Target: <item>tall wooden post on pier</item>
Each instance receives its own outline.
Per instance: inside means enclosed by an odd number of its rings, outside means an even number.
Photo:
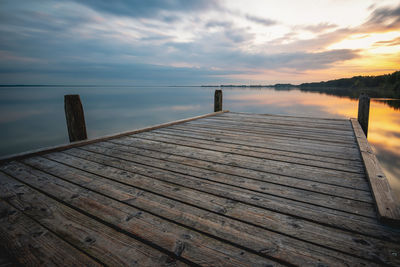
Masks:
[[[64,103],[65,113],[68,131],[69,137],[70,142],[79,141],[87,139],[87,135],[85,122],[84,113],[81,101],[79,95],[64,95]]]
[[[214,101],[214,112],[222,111],[222,90],[215,90]]]
[[[368,130],[369,113],[370,107],[370,99],[366,94],[362,93],[361,94],[359,98],[358,113],[358,121],[360,124],[362,129],[365,134],[365,135],[367,138]]]

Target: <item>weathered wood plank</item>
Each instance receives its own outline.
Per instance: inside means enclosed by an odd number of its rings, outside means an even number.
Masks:
[[[101,266],[103,265],[89,257],[73,247],[39,224],[25,215],[21,212],[6,202],[2,198],[0,201],[0,247],[19,264],[25,266]]]
[[[251,157],[235,155],[213,151],[181,146],[171,145],[164,143],[153,141],[132,136],[119,139],[114,141],[119,143],[144,149],[152,150],[165,153],[182,156],[189,158],[204,160],[209,162],[216,163],[269,173],[291,177],[305,179],[318,182],[352,188],[363,189],[368,188],[368,185],[363,174],[343,172],[338,171],[288,163],[275,161],[264,159],[251,158]]]
[[[223,115],[219,116],[219,119],[224,119],[231,120],[239,122],[267,123],[271,123],[275,124],[291,126],[291,125],[296,126],[305,126],[316,129],[317,128],[321,129],[325,128],[328,129],[344,131],[351,132],[351,125],[349,119],[338,122],[332,121],[317,121],[319,120],[314,121],[306,120],[299,118],[284,118],[277,116],[272,115],[259,117],[260,116],[251,116],[240,114],[236,114],[232,113],[232,114]]]
[[[311,181],[290,177],[240,168],[241,167],[228,166],[195,159],[151,151],[152,150],[135,149],[134,153],[138,155],[147,156],[181,164],[192,167],[196,169],[200,169],[210,175],[205,175],[205,177],[225,174],[229,176],[247,178],[255,181],[259,181],[278,184],[295,188],[331,195],[368,202],[373,202],[372,197],[368,189],[364,190],[349,188]],[[259,189],[263,190],[261,186]],[[112,141],[114,143],[118,143],[113,141]]]
[[[170,126],[193,120],[204,118],[212,116],[216,116],[230,111],[225,111],[217,112],[198,116],[190,118],[169,122],[157,125],[131,131],[128,131],[120,133],[101,137],[88,140],[79,141],[67,144],[56,146],[39,149],[25,152],[3,157],[0,157],[0,164],[15,160],[21,159],[33,156],[41,155],[47,153],[59,151],[88,144],[90,144],[111,139],[143,132]]]
[[[369,182],[376,205],[378,215],[381,220],[393,224],[400,225],[400,212],[399,201],[392,190],[388,181],[373,151],[366,138],[360,125],[356,119],[351,119],[354,130],[360,150],[365,166],[367,179]]]
[[[99,163],[103,165],[113,167],[136,174],[139,174],[186,187],[199,191],[237,201],[269,210],[299,217],[307,220],[357,232],[369,235],[373,232],[378,233],[378,236],[384,232],[382,228],[375,218],[370,218],[340,211],[308,204],[266,194],[262,194],[252,191],[206,180],[161,169],[153,168],[153,162],[143,166],[143,162],[137,163],[131,160],[130,161],[104,155],[93,153],[79,149],[72,149],[65,152],[72,155],[80,158]],[[379,227],[379,231],[374,230],[375,227]]]
[[[233,120],[229,118],[213,117],[205,118],[200,121],[204,122],[208,122],[221,124],[234,125],[238,125],[259,128],[263,129],[268,128],[299,131],[307,133],[316,134],[321,134],[330,136],[349,137],[354,137],[354,133],[346,128],[346,130],[336,129],[310,127],[305,126],[302,122],[300,125],[294,125],[282,124],[271,122],[261,122],[243,121]]]
[[[157,132],[153,131],[148,133],[141,133],[134,136],[138,137],[177,145],[180,144],[186,146],[199,148],[240,155],[253,157],[256,158],[267,159],[310,166],[344,171],[358,173],[364,173],[364,168],[360,165],[349,166],[320,161],[299,157],[294,153],[282,153],[274,154],[275,151],[259,149],[254,149],[248,146],[208,141],[191,137],[182,137],[178,135],[169,134],[165,134],[162,132]]]
[[[201,265],[218,266],[266,266],[264,264],[281,265],[269,259],[268,252],[274,247],[265,247],[269,251],[265,253],[252,252],[207,236],[201,233],[174,223],[159,216],[136,208],[95,192],[60,179],[17,162],[12,162],[8,164],[0,167],[1,170],[14,178],[18,177],[19,180],[33,188],[61,201],[78,210],[86,213],[100,221],[106,223],[116,229],[127,234],[137,237],[187,260]]]
[[[98,259],[102,263],[111,266],[127,266],[136,264],[140,266],[168,266],[173,262],[177,265],[184,266],[188,266],[170,255],[165,254],[147,245],[101,223],[69,207],[34,190],[12,178],[0,172],[0,198],[5,199],[15,207],[40,223],[48,229],[79,249],[83,251],[94,258]]]
[[[340,157],[347,160],[360,160],[358,148],[355,141],[353,145],[341,145],[324,143],[314,142],[310,142],[301,138],[288,138],[280,136],[264,135],[259,135],[256,133],[248,133],[244,134],[233,130],[208,128],[206,127],[195,127],[187,125],[178,125],[164,129],[170,131],[175,131],[212,136],[217,137],[221,140],[240,140],[246,142],[250,145],[253,143],[258,146],[283,150],[308,154],[320,154],[320,156],[335,157]]]
[[[301,140],[302,143],[307,144],[326,145],[335,146],[350,147],[354,147],[354,140],[345,140],[345,138],[339,138],[333,139],[333,138],[318,134],[313,135],[301,132],[289,131],[282,131],[284,130],[269,128],[271,129],[255,129],[254,127],[236,126],[209,123],[197,122],[189,122],[179,126],[183,127],[188,126],[195,128],[200,128],[230,131],[233,132],[244,135],[250,134],[256,136],[263,137],[267,137],[271,136],[277,139],[296,140]]]
[[[152,133],[165,134],[163,135],[174,136],[184,138],[189,138],[195,140],[198,142],[210,142],[218,146],[230,146],[239,147],[239,148],[257,152],[262,152],[275,155],[281,155],[286,156],[290,158],[297,158],[320,162],[325,163],[330,163],[344,166],[348,166],[350,168],[355,167],[363,169],[363,163],[359,160],[348,160],[336,158],[326,157],[307,153],[306,154],[304,150],[300,151],[293,151],[283,150],[279,147],[273,148],[266,147],[264,146],[260,146],[256,143],[252,142],[246,142],[246,140],[242,140],[218,135],[216,136],[209,133],[191,132],[168,128],[151,131]]]
[[[337,209],[351,212],[359,208],[360,201],[369,203],[373,203],[370,193],[365,191],[349,189],[347,188],[328,185],[332,192],[329,194],[316,192],[312,185],[318,186],[326,189],[325,184],[320,184],[311,182],[304,180],[300,180],[289,177],[273,175],[266,175],[273,179],[265,179],[264,173],[256,172],[253,177],[239,176],[234,172],[235,168],[213,164],[207,162],[196,160],[191,160],[184,157],[166,154],[149,150],[139,149],[114,142],[116,143],[99,143],[98,146],[114,150],[114,154],[119,154],[120,151],[131,153],[137,163],[140,159],[153,162],[161,168],[183,174],[190,174],[199,178],[204,178],[213,181],[232,185],[238,187],[256,191],[262,193],[266,193],[308,203]],[[352,198],[337,197],[335,194],[341,194],[341,192],[346,190],[358,196],[358,199]],[[296,188],[296,184],[308,184],[309,190],[305,190]],[[371,204],[366,204],[369,210],[373,208]],[[96,149],[97,153],[102,149]],[[282,183],[285,180],[288,184]]]
[[[309,140],[321,142],[336,143],[354,143],[355,139],[354,135],[333,134],[328,132],[318,131],[308,131],[304,129],[297,129],[293,127],[284,127],[275,125],[267,124],[260,124],[256,123],[252,124],[240,123],[234,123],[226,121],[212,120],[198,120],[184,123],[181,125],[189,125],[198,126],[196,125],[208,126],[217,128],[221,127],[227,129],[236,129],[244,132],[249,131],[260,134],[265,135],[272,135],[290,137],[300,137]]]
[[[290,128],[294,127],[299,129],[303,129],[309,131],[333,131],[333,133],[339,134],[352,135],[351,125],[339,125],[323,123],[309,122],[300,121],[292,120],[293,121],[282,120],[272,117],[268,119],[247,118],[234,116],[218,116],[213,120],[221,122],[225,122],[249,124],[256,124],[262,127],[273,126],[285,128]]]
[[[203,231],[212,233],[216,232],[231,231],[230,227],[242,227],[238,222],[232,222],[231,218],[250,223],[250,226],[242,225],[249,233],[254,225],[264,228],[257,230],[257,237],[262,237],[265,228],[272,228],[276,231],[299,238],[347,253],[351,250],[353,254],[366,259],[383,263],[396,262],[397,258],[392,255],[391,251],[400,249],[400,245],[396,245],[391,243],[364,236],[346,232],[299,220],[295,218],[247,206],[237,202],[227,201],[225,199],[202,193],[182,187],[153,180],[147,177],[137,175],[133,176],[123,171],[110,167],[106,168],[102,165],[86,162],[79,162],[80,166],[85,166],[86,171],[81,171],[63,164],[54,162],[44,158],[33,158],[23,161],[59,177],[83,186],[91,190],[106,194],[123,202],[134,205],[142,209],[150,210],[180,223],[198,228],[203,227]],[[210,229],[204,219],[219,222],[215,229]],[[233,237],[235,243],[239,239],[247,240],[246,236],[239,234]],[[197,207],[216,213],[223,216],[216,216]],[[221,225],[227,226],[223,229],[219,229]],[[92,174],[96,172],[102,176]],[[270,218],[267,223],[266,218]]]
[[[249,113],[233,112],[229,113],[231,114],[226,114],[223,116],[232,117],[252,118],[265,119],[274,119],[282,121],[297,121],[315,123],[321,123],[333,125],[342,125],[351,129],[351,125],[349,120],[347,119],[322,118],[315,117],[295,116],[284,115],[274,114],[261,114]]]
[[[315,155],[334,158],[360,161],[360,156],[357,148],[355,147],[331,146],[326,144],[308,143],[303,141],[303,139],[285,138],[274,136],[263,136],[247,133],[245,135],[225,130],[210,129],[197,127],[181,126],[175,126],[171,127],[168,127],[168,130],[177,130],[195,133],[206,134],[228,139],[237,141],[238,140],[247,144],[252,144],[257,146],[276,149]]]
[[[215,117],[215,120],[226,121],[249,123],[268,124],[272,124],[289,127],[303,127],[312,130],[333,130],[344,133],[351,134],[352,133],[351,129],[352,129],[349,119],[345,119],[337,121],[328,120],[304,120],[301,116],[300,118],[292,117],[293,118],[282,117],[278,115],[269,115],[253,116],[249,116],[235,113],[234,111],[229,114],[221,114]]]

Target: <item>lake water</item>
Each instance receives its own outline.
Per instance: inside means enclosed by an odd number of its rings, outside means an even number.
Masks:
[[[0,157],[11,154],[44,147],[67,143],[68,137],[65,120],[63,98],[64,94],[80,94],[84,108],[87,127],[88,137],[92,138],[199,115],[212,112],[213,108],[213,98],[215,88],[197,87],[42,87],[1,87],[0,92]],[[312,92],[303,92],[299,90],[251,89],[233,88],[224,88],[223,94],[223,108],[231,111],[261,113],[295,115],[302,116],[334,118],[348,118],[357,116],[358,100]],[[396,110],[385,103],[372,100],[371,105],[368,139],[373,145],[378,158],[396,194],[400,197],[400,110]]]

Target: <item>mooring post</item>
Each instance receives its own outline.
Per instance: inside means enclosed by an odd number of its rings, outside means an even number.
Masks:
[[[83,108],[81,102],[79,95],[64,95],[64,103],[65,113],[68,131],[69,138],[70,142],[78,141],[87,139],[87,135],[85,121]]]
[[[214,101],[214,112],[222,111],[222,90],[215,90]]]
[[[366,94],[362,93],[361,94],[359,98],[358,113],[358,121],[360,124],[362,129],[365,134],[365,135],[367,138],[368,130],[369,113],[370,107],[370,99]]]

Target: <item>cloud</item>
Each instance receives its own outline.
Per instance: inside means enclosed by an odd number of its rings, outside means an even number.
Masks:
[[[354,50],[344,49],[338,50],[332,50],[324,52],[312,53],[303,52],[287,53],[283,53],[268,55],[243,55],[243,59],[249,67],[259,67],[265,69],[272,69],[287,68],[294,69],[299,71],[328,68],[333,64],[339,62],[352,59],[359,57],[358,52]]]
[[[207,28],[228,28],[232,27],[232,22],[223,21],[211,20],[209,21],[205,24],[206,29]]]
[[[138,17],[157,17],[161,13],[166,11],[171,12],[198,12],[213,9],[219,9],[219,0],[145,0],[117,0],[113,1],[105,0],[74,0],[83,5],[93,8],[94,10],[119,16]]]
[[[245,17],[250,21],[266,26],[276,25],[274,24],[278,23],[276,21],[271,19],[265,18],[260,17],[247,14]]]
[[[398,37],[396,38],[391,40],[383,41],[379,41],[374,43],[374,46],[382,46],[380,45],[387,46],[395,46],[400,45],[400,37]]]
[[[379,31],[398,30],[400,27],[400,4],[396,7],[384,7],[378,8],[373,11],[368,19],[359,29],[364,32]]]
[[[325,22],[321,22],[321,23],[314,25],[309,25],[301,27],[303,29],[307,30],[311,32],[319,33],[324,31],[327,30],[335,28],[339,27],[338,26],[338,25],[331,23]]]
[[[253,35],[252,34],[245,31],[245,29],[233,28],[229,28],[224,30],[225,34],[227,38],[235,43],[240,43],[248,41],[250,41],[253,39]]]

